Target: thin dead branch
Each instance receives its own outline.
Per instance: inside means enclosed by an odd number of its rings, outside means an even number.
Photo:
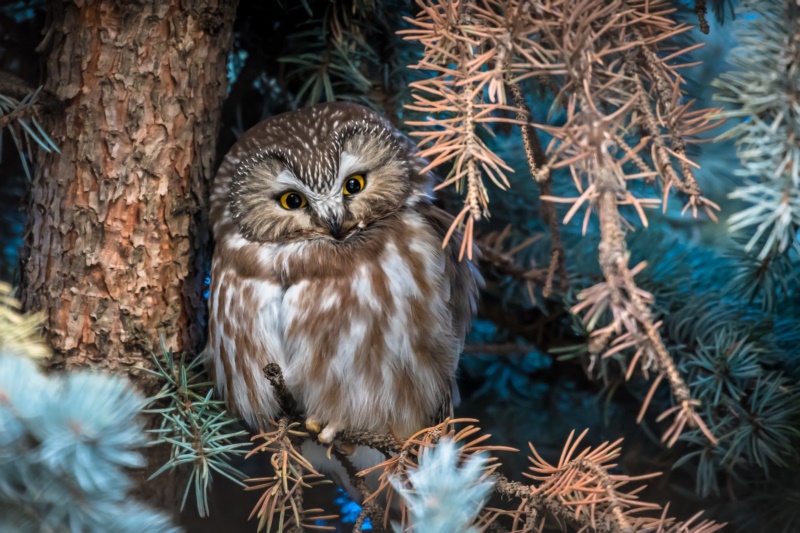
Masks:
[[[536,130],[531,123],[531,113],[524,96],[518,83],[511,83],[510,86],[518,112],[517,119],[524,123],[521,127],[522,137],[526,155],[532,177],[539,184],[541,196],[552,196],[552,174],[547,165],[547,160]],[[541,202],[541,216],[550,229],[551,241],[551,249],[550,260],[542,296],[546,298],[552,294],[553,281],[557,271],[563,291],[567,289],[568,281],[565,265],[565,254],[555,207],[551,202]]]
[[[358,475],[358,470],[353,464],[349,456],[336,446],[332,446],[331,452],[345,469],[348,475],[351,485],[361,494],[363,503],[362,508],[354,524],[353,533],[361,533],[367,519],[369,519],[372,530],[378,533],[384,531],[382,524],[386,512],[375,499],[370,499],[370,492],[364,477]]]
[[[480,262],[486,270],[490,268],[502,276],[507,276],[525,285],[532,302],[536,300],[533,296],[535,287],[546,285],[550,270],[536,267],[526,268],[518,264],[513,256],[529,246],[539,239],[541,235],[534,236],[508,250],[504,250],[504,243],[510,235],[510,226],[500,232],[494,232],[483,236],[475,241],[477,247],[480,252]]]

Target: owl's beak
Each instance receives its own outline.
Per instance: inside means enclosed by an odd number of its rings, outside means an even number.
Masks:
[[[328,230],[333,238],[337,240],[342,240],[342,229],[341,222],[337,219],[326,219],[325,226]]]

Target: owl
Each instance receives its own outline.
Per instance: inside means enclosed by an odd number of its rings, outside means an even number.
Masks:
[[[270,117],[245,133],[226,156],[212,186],[210,218],[216,244],[212,264],[207,355],[214,379],[232,412],[257,429],[279,414],[280,404],[262,369],[269,363],[279,364],[289,391],[312,425],[321,428],[320,441],[329,442],[342,430],[392,431],[407,437],[452,409],[457,363],[475,306],[480,277],[471,262],[458,260],[459,235],[441,246],[453,218],[432,204],[434,175],[422,171],[427,163],[417,155],[416,147],[381,115],[351,103],[327,103]]]

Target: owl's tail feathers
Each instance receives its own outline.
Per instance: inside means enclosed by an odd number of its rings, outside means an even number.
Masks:
[[[329,475],[338,486],[344,489],[353,500],[360,504],[363,500],[363,494],[353,485],[349,471],[336,456],[327,457],[327,446],[307,439],[301,446],[301,451],[304,457],[321,473]],[[368,447],[357,446],[354,451],[348,458],[356,471],[361,471],[379,464],[386,459],[382,452]],[[369,491],[373,492],[377,490],[380,484],[380,471],[376,470],[364,476]]]

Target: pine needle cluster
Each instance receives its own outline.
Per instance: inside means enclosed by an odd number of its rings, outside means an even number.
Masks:
[[[734,190],[730,196],[743,202],[746,207],[729,218],[731,231],[748,233],[749,238],[744,248],[746,252],[753,252],[762,263],[782,254],[800,250],[800,115],[800,6],[790,1],[743,0],[738,8],[740,15],[733,30],[739,44],[730,54],[729,61],[734,69],[722,75],[714,84],[718,88],[717,99],[733,106],[724,116],[744,119],[725,136],[735,139],[742,168],[736,173],[745,178],[745,183]]]
[[[189,494],[193,493],[199,516],[207,516],[209,512],[208,497],[214,474],[220,475],[243,487],[245,475],[231,464],[233,457],[246,454],[249,443],[242,442],[240,438],[248,434],[239,425],[238,421],[229,415],[225,409],[225,401],[213,398],[213,386],[203,368],[203,359],[199,356],[188,362],[183,354],[177,359],[172,352],[162,345],[162,356],[155,356],[155,369],[149,371],[160,378],[164,384],[159,393],[148,401],[151,406],[146,412],[160,415],[161,426],[153,431],[158,437],[157,444],[167,444],[170,448],[170,459],[151,476],[151,480],[167,472],[173,475],[180,475],[180,466],[187,465],[190,469],[182,499],[181,510],[186,504]]]
[[[13,295],[15,290],[9,285],[0,281],[0,350],[7,354],[27,357],[33,359],[47,358],[50,354],[50,349],[40,336],[41,313],[22,313],[19,301]]]
[[[248,453],[248,457],[263,453],[270,455],[270,464],[274,474],[267,477],[249,479],[246,490],[263,491],[249,518],[258,517],[257,531],[280,532],[299,528],[306,529],[333,530],[333,528],[318,525],[318,522],[336,517],[324,514],[321,509],[307,509],[303,507],[303,490],[328,482],[302,454],[296,445],[311,437],[309,433],[300,429],[301,424],[284,418],[273,424],[274,430],[262,432],[252,438],[258,445]]]
[[[423,449],[419,459],[419,466],[408,474],[408,483],[392,478],[393,488],[402,499],[409,514],[409,522],[414,530],[435,533],[446,533],[452,531],[461,531],[465,533],[476,533],[480,531],[473,525],[478,514],[486,503],[493,489],[493,480],[486,478],[484,470],[485,456],[479,454],[469,456],[462,466],[460,463],[461,455],[455,443],[448,438],[440,440],[436,447]],[[403,531],[402,527],[394,524],[395,533]]]
[[[144,530],[167,533],[179,530],[171,525],[170,518],[131,499],[129,494],[134,485],[126,470],[145,466],[139,450],[146,444],[144,429],[137,418],[144,403],[122,379],[87,373],[74,373],[58,379],[42,377],[31,360],[3,353],[0,357],[0,507],[0,530],[12,532],[46,531],[135,532]]]
[[[29,92],[22,82],[8,74],[0,73],[0,156],[2,152],[3,131],[7,131],[19,155],[26,176],[31,180],[31,169],[30,165],[34,160],[33,149],[38,147],[47,152],[59,152],[58,147],[44,129],[38,119],[40,99],[42,86]],[[8,94],[4,94],[3,89],[15,89]],[[21,96],[17,96],[20,91],[25,93]]]

